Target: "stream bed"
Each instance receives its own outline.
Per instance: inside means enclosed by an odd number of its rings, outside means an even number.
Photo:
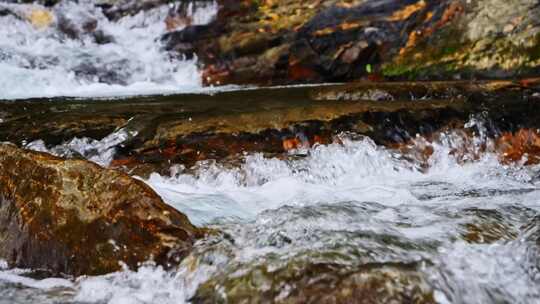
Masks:
[[[62,1],[51,8],[0,0],[0,141],[68,158],[86,159],[103,166],[121,170],[149,185],[166,203],[187,215],[192,223],[213,232],[197,242],[189,256],[167,270],[148,261],[136,270],[128,269],[100,276],[59,276],[42,269],[13,269],[0,259],[0,303],[390,303],[540,303],[540,135],[537,105],[540,95],[538,83],[477,83],[469,82],[389,84],[380,83],[263,88],[203,87],[197,60],[168,52],[161,37],[169,31],[166,18],[180,1],[110,19],[92,0]],[[216,1],[195,1],[199,4],[186,9],[191,25],[206,25],[215,18],[219,8]]]
[[[102,276],[71,278],[50,278],[45,271],[8,269],[0,271],[0,303],[146,303],[283,302],[316,302],[339,303],[363,296],[362,303],[397,302],[426,303],[539,303],[540,257],[539,252],[540,166],[522,162],[504,163],[494,147],[496,142],[484,133],[494,125],[482,115],[471,117],[462,128],[442,131],[428,140],[419,135],[402,149],[377,144],[369,137],[348,132],[337,134],[333,143],[294,150],[280,156],[269,156],[262,153],[245,153],[233,161],[202,160],[189,170],[177,165],[166,175],[155,173],[139,178],[149,185],[169,204],[186,214],[194,224],[210,227],[219,232],[197,243],[192,253],[179,266],[167,271],[150,263],[135,271],[127,270]],[[430,145],[430,153],[425,153],[425,146]]]

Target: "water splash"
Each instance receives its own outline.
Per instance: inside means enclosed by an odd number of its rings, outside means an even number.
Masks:
[[[99,140],[88,138],[74,138],[70,141],[53,147],[46,147],[44,140],[37,140],[29,143],[23,144],[23,148],[49,153],[60,157],[69,158],[77,158],[86,159],[105,167],[109,165],[114,158],[117,147],[130,138],[136,136],[137,132],[130,132],[123,129],[121,129]]]
[[[539,295],[536,288],[540,275],[537,236],[540,195],[539,166],[501,163],[488,138],[465,130],[450,130],[428,140],[418,137],[403,150],[377,146],[367,137],[348,135],[341,136],[338,144],[312,147],[304,157],[291,156],[285,159],[267,158],[260,154],[247,155],[242,165],[233,168],[211,161],[200,163],[194,174],[180,168],[171,176],[152,175],[147,182],[169,203],[188,215],[192,221],[218,228],[222,234],[200,242],[178,268],[168,271],[149,264],[136,271],[126,270],[104,276],[79,278],[62,287],[65,299],[95,303],[184,303],[195,297],[211,296],[241,299],[235,288],[251,288],[251,294],[264,294],[278,299],[290,297],[308,284],[298,279],[306,276],[331,278],[340,271],[354,280],[386,279],[385,291],[395,293],[411,291],[433,292],[434,300],[443,303],[486,303],[493,302],[536,303]],[[58,292],[35,286],[33,281],[21,283],[51,302],[58,298]],[[432,150],[426,155],[405,155],[413,150],[424,151],[428,143]],[[404,281],[414,287],[399,286]],[[418,165],[426,161],[430,166]]]
[[[0,17],[0,92],[0,99],[11,99],[37,97],[70,96],[114,96],[148,94],[163,94],[176,92],[201,90],[200,74],[196,66],[196,59],[185,60],[171,56],[164,51],[159,41],[160,36],[166,32],[165,19],[170,8],[166,5],[131,16],[127,16],[115,22],[108,20],[100,9],[90,0],[75,1],[62,1],[49,12],[54,17],[52,25],[37,28],[28,21],[28,14],[34,10],[45,10],[45,8],[33,5],[15,4],[0,4],[0,8],[4,7],[15,13]],[[194,24],[210,22],[217,13],[217,5],[214,1],[209,4],[187,11],[192,15]]]
[[[522,187],[534,178],[536,167],[526,168],[500,164],[496,154],[484,149],[482,153],[477,148],[465,150],[474,139],[465,140],[466,133],[452,131],[442,133],[437,141],[432,143],[433,151],[428,160],[429,166],[426,172],[419,164],[419,159],[406,157],[398,151],[376,146],[370,138],[362,137],[352,139],[346,136],[340,139],[341,144],[313,147],[306,158],[282,160],[272,158],[264,158],[262,154],[248,155],[240,167],[231,169],[211,161],[201,163],[195,174],[181,172],[171,177],[152,174],[147,182],[169,203],[187,214],[196,223],[206,223],[214,216],[235,216],[248,219],[265,210],[278,208],[285,205],[304,206],[333,201],[375,201],[390,206],[418,203],[422,194],[416,193],[416,185],[428,183],[441,183],[455,185],[463,190],[484,188],[489,189]],[[413,148],[423,147],[422,139],[417,139],[411,144]],[[445,189],[433,189],[443,194]],[[484,142],[482,146],[491,145]]]

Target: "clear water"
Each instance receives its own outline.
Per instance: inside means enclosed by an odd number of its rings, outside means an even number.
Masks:
[[[365,276],[383,273],[396,276],[405,275],[418,286],[433,293],[434,300],[440,303],[540,303],[540,253],[539,248],[540,166],[503,165],[491,142],[479,135],[471,138],[459,130],[440,134],[433,144],[434,153],[427,159],[376,145],[368,138],[349,134],[342,135],[339,144],[312,147],[303,158],[293,155],[286,159],[266,158],[259,154],[246,155],[242,165],[234,167],[209,161],[200,163],[195,173],[187,174],[179,166],[173,176],[152,175],[146,182],[170,204],[188,215],[194,223],[218,228],[223,234],[197,243],[194,253],[175,270],[167,271],[149,264],[134,272],[129,270],[98,277],[81,277],[74,280],[56,279],[33,279],[24,274],[25,270],[5,270],[0,272],[0,284],[4,285],[0,298],[6,301],[110,303],[185,303],[208,285],[219,294],[233,297],[234,279],[248,278],[254,293],[273,292],[276,300],[294,295],[298,282],[288,271],[308,265],[331,264],[344,271],[366,272]],[[419,137],[410,149],[419,150],[427,142]]]
[[[69,1],[65,0],[48,10],[53,18],[51,25],[43,27],[34,26],[27,18],[34,11],[48,9],[35,5],[0,3],[0,8],[6,8],[14,13],[0,18],[0,99],[12,99],[36,97],[71,96],[114,96],[148,94],[161,94],[202,90],[200,75],[196,65],[196,59],[184,60],[167,53],[160,41],[160,36],[166,32],[165,20],[170,8],[166,5],[132,16],[127,16],[115,22],[107,20],[100,8],[96,7],[93,0]],[[208,1],[205,5],[199,5],[194,9],[189,10],[193,24],[204,24],[210,22],[217,14],[217,2]],[[78,37],[71,37],[60,30],[61,24],[68,24],[79,33]],[[83,26],[92,20],[97,21],[97,28],[91,33],[86,33]],[[98,32],[110,42],[106,43],[97,43],[94,32]]]

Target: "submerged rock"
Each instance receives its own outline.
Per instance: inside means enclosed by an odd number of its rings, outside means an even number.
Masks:
[[[200,231],[190,223],[186,216],[163,202],[159,196],[143,183],[117,171],[104,169],[92,163],[82,160],[66,160],[43,153],[23,150],[9,144],[0,144],[0,258],[6,260],[11,267],[45,268],[57,273],[77,275],[87,274],[91,275],[102,274],[119,270],[122,263],[132,268],[145,261],[152,260],[164,266],[176,263],[189,253],[196,238],[200,235]]]
[[[201,285],[192,299],[192,303],[337,303],[416,303],[421,304],[436,303],[432,289],[426,281],[422,274],[417,271],[414,266],[408,265],[375,263],[370,265],[365,265],[353,270],[338,264],[324,263],[297,263],[291,262],[281,269],[270,269],[262,265],[240,274],[229,274],[225,276],[218,276]]]
[[[29,3],[38,4],[46,6],[53,6],[57,4],[60,0],[5,0],[2,2],[11,3]]]

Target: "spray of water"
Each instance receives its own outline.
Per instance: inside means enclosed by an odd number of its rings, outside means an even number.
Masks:
[[[34,11],[47,9],[35,5],[13,4],[0,4],[0,8],[6,8],[15,13],[0,18],[0,99],[11,99],[37,97],[70,96],[115,96],[145,94],[160,94],[200,90],[201,82],[195,59],[185,60],[167,54],[160,42],[160,36],[166,32],[165,20],[169,10],[167,5],[122,18],[117,21],[109,21],[92,0],[70,1],[65,0],[56,5],[49,13],[52,19],[50,25],[38,26],[28,21],[30,14]],[[206,4],[187,9],[194,24],[203,24],[211,21],[217,13],[217,3],[210,1]]]
[[[442,132],[431,140],[419,137],[400,150],[378,146],[366,137],[344,134],[337,144],[312,147],[304,156],[285,159],[267,158],[260,154],[246,155],[242,165],[232,168],[212,161],[200,163],[193,174],[179,168],[170,176],[153,175],[146,181],[170,204],[188,215],[193,222],[214,227],[222,232],[221,236],[212,237],[197,244],[194,251],[176,270],[168,271],[149,263],[137,271],[126,270],[104,276],[80,278],[74,281],[57,279],[35,280],[13,270],[1,271],[0,283],[24,285],[33,297],[50,301],[61,299],[101,303],[180,303],[189,301],[208,285],[221,297],[231,296],[235,282],[249,280],[253,292],[275,292],[276,299],[292,296],[299,284],[289,270],[301,271],[310,265],[338,265],[341,270],[361,274],[364,279],[384,275],[396,278],[404,276],[422,291],[432,291],[434,300],[440,303],[478,303],[495,302],[534,303],[539,299],[540,259],[538,244],[538,215],[540,211],[539,166],[501,163],[493,143],[486,135],[482,119],[473,118],[466,126],[471,129]],[[428,145],[432,148],[427,156],[421,153]]]

